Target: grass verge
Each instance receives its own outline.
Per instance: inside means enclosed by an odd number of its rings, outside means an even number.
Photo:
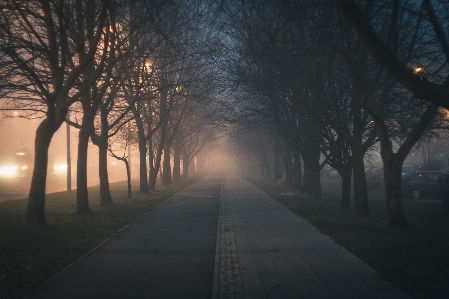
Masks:
[[[440,201],[432,200],[414,200],[404,199],[404,209],[411,228],[404,230],[393,230],[385,228],[385,204],[383,194],[383,186],[379,185],[372,189],[369,194],[370,218],[366,219],[357,216],[351,211],[345,211],[340,208],[340,188],[338,179],[323,179],[322,184],[322,200],[315,200],[305,195],[297,193],[293,195],[281,195],[290,191],[284,186],[278,187],[273,181],[251,180],[256,186],[300,216],[306,219],[320,231],[328,236],[354,254],[381,274],[385,279],[417,299],[432,299],[449,298],[449,213],[445,212]]]
[[[134,192],[131,200],[127,199],[126,182],[111,183],[111,192],[114,204],[106,207],[100,206],[99,191],[99,186],[89,187],[89,200],[92,213],[84,215],[75,214],[76,204],[76,192],[60,192],[47,195],[46,202],[46,214],[47,226],[43,227],[27,228],[24,224],[27,199],[9,201],[0,203],[0,298],[22,298],[58,272],[103,242],[117,231],[149,211],[154,209],[176,193],[195,181],[195,179],[191,179],[166,188],[162,187],[148,195],[141,194]]]

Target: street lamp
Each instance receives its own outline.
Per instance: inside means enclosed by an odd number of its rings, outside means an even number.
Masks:
[[[422,67],[416,67],[414,68],[413,69],[413,73],[416,74],[420,73],[423,69]]]
[[[71,160],[70,141],[70,125],[67,121],[66,124],[66,128],[67,148],[67,191],[71,191]],[[70,120],[70,111],[68,111],[67,114],[67,119]]]

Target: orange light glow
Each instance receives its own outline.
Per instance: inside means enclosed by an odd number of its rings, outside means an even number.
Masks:
[[[424,69],[420,67],[417,67],[413,68],[413,73],[416,74],[420,73],[420,72]]]

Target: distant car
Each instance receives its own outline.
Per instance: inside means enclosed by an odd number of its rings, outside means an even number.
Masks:
[[[418,168],[415,166],[403,166],[402,169],[402,175],[404,175],[406,173],[410,172],[414,172],[418,171]]]
[[[437,171],[418,171],[416,172],[409,172],[402,175],[402,193],[403,197],[408,198],[420,199],[423,198],[441,198],[440,180],[443,174]]]

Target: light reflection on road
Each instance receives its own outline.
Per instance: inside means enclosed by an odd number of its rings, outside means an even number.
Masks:
[[[27,198],[29,193],[31,177],[25,177],[23,178],[0,178],[0,202],[4,202],[6,201]],[[67,190],[67,184],[66,177],[52,173],[50,173],[47,178],[46,194],[52,193],[59,192]],[[99,178],[89,178],[88,182],[88,186],[94,186],[99,184]],[[110,178],[110,182],[125,180],[125,178],[120,176],[113,176]],[[76,183],[75,178],[72,183],[72,190],[76,190]]]
[[[24,198],[28,197],[30,185],[31,177],[24,177],[22,178],[2,178],[0,181],[0,202],[11,200],[15,200]],[[65,176],[60,176],[53,174],[49,174],[47,178],[47,182],[46,193],[51,193],[63,191],[67,191],[67,184]]]

